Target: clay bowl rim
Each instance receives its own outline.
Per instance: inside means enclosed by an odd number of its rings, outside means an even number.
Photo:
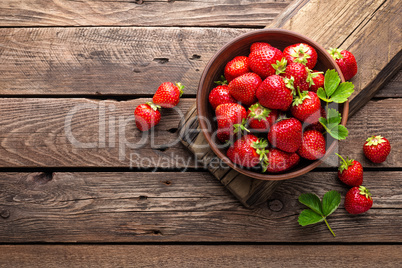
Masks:
[[[276,174],[270,173],[269,174],[259,173],[244,169],[239,166],[234,165],[216,146],[209,133],[208,128],[204,120],[199,120],[199,118],[203,118],[207,113],[203,108],[202,101],[208,101],[208,99],[201,99],[201,93],[203,89],[206,76],[209,70],[217,58],[227,50],[234,44],[247,38],[254,36],[258,36],[265,33],[269,34],[273,33],[282,34],[298,38],[311,45],[317,50],[318,50],[332,63],[332,67],[337,71],[341,79],[341,82],[345,82],[344,78],[340,69],[328,52],[320,45],[311,39],[296,32],[288,30],[271,28],[273,29],[267,29],[257,30],[240,35],[221,47],[209,61],[204,69],[203,73],[202,73],[198,87],[196,100],[198,121],[202,132],[213,152],[226,164],[231,168],[244,175],[261,180],[284,180],[297,177],[307,173],[320,165],[327,158],[332,154],[338,141],[334,140],[327,150],[326,154],[321,158],[302,168],[284,173],[280,173]],[[343,104],[341,125],[346,126],[349,110],[349,100]],[[258,42],[258,40],[253,40],[253,42]]]

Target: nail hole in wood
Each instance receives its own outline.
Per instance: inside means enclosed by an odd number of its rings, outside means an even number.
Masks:
[[[10,217],[10,213],[9,210],[5,209],[0,212],[0,216],[4,219],[6,219]]]
[[[52,180],[54,175],[54,173],[52,172],[41,172],[33,177],[33,181],[36,183],[41,184],[45,184]]]
[[[278,212],[282,210],[283,208],[283,204],[280,200],[274,199],[276,200],[272,200],[268,201],[268,206],[271,211]]]
[[[160,64],[164,64],[170,61],[169,60],[168,58],[155,58],[152,60]]]
[[[202,57],[200,55],[194,54],[188,59],[193,60],[198,60]]]

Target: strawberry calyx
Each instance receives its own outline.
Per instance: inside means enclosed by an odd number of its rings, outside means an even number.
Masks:
[[[283,79],[285,83],[285,86],[292,91],[292,95],[295,95],[296,93],[294,85],[294,78],[292,75],[290,78],[284,77]]]
[[[375,146],[385,142],[387,141],[381,136],[379,134],[378,136],[374,136],[370,137],[365,141],[367,141],[366,146],[373,146],[371,145]]]
[[[293,53],[289,54],[293,57],[295,62],[302,63],[300,64],[306,65],[308,61],[307,59],[311,58],[311,56],[306,52],[310,49],[301,43],[300,45],[295,47]]]
[[[336,153],[335,154],[339,157],[340,157],[342,161],[340,161],[340,165],[341,164],[338,169],[341,172],[339,173],[343,173],[343,171],[348,169],[349,167],[353,165],[353,163],[354,159],[349,159],[347,156],[346,160],[340,155]]]
[[[298,86],[297,89],[298,96],[295,97],[293,101],[292,106],[297,106],[301,104],[302,104],[305,99],[310,99],[312,98],[308,95],[308,91],[306,91],[300,92],[300,88]]]
[[[271,110],[263,106],[259,103],[258,102],[249,107],[249,111],[250,111],[249,117],[256,119],[259,121],[260,121],[267,118],[269,115],[271,111]]]
[[[343,57],[341,53],[342,50],[338,48],[329,48],[331,49],[327,50],[334,60],[340,59],[344,58]]]
[[[257,141],[252,143],[251,146],[252,148],[256,149],[256,153],[259,155],[259,159],[261,163],[262,169],[263,167],[263,172],[266,172],[267,169],[269,164],[267,155],[269,151],[269,150],[265,148],[268,146],[268,141],[265,139],[258,139]]]
[[[308,75],[306,81],[307,82],[308,82],[310,87],[315,84],[313,79],[317,77],[320,74],[324,74],[324,72],[314,72],[310,69],[306,67],[307,73],[308,71]]]
[[[178,88],[180,92],[180,98],[183,94],[183,90],[185,86],[180,83],[182,82],[177,82],[176,85]]]
[[[371,192],[365,187],[361,185],[359,187],[359,194],[365,196],[366,198],[371,200],[372,199],[371,194]]]
[[[281,61],[276,60],[276,64],[271,64],[274,69],[276,70],[275,74],[278,75],[282,73],[286,73],[285,72],[287,65],[287,60],[284,58],[282,58]]]
[[[214,81],[215,84],[220,85],[228,85],[228,81],[226,79],[224,75],[223,76],[222,74],[220,79],[222,80]]]
[[[158,111],[156,110],[161,109],[161,106],[159,105],[157,105],[152,102],[146,102],[146,104],[150,106],[152,110],[153,109],[154,111]]]
[[[241,123],[239,124],[235,124],[233,125],[234,129],[234,133],[236,133],[244,131],[250,132],[251,131],[246,128],[247,119],[243,118]]]
[[[288,119],[290,118],[285,115],[287,114],[281,113],[281,115],[280,113],[275,121],[275,123],[277,123],[284,120]]]

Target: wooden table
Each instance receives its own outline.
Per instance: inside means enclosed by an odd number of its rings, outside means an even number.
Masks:
[[[246,208],[203,167],[196,164],[192,155],[177,139],[177,127],[182,116],[194,102],[199,78],[210,57],[225,43],[243,33],[265,27],[287,8],[291,1],[172,1],[168,0],[146,1],[98,1],[2,0],[0,6],[0,267],[85,267],[92,266],[123,267],[163,266],[176,267],[286,267],[299,265],[342,267],[349,266],[402,267],[402,128],[400,122],[402,115],[402,75],[400,71],[362,108],[348,121],[349,137],[340,143],[340,153],[359,160],[364,166],[364,183],[373,193],[374,205],[366,214],[352,216],[345,211],[342,200],[340,208],[327,219],[337,236],[333,237],[324,224],[301,227],[297,222],[298,215],[304,207],[296,200],[301,193],[312,192],[320,196],[330,190],[337,190],[344,196],[349,189],[338,180],[336,167],[323,166],[301,177],[285,181],[266,203],[252,209]],[[181,81],[186,87],[178,111],[163,111],[162,120],[156,129],[155,139],[141,136],[133,124],[133,111],[138,104],[149,101],[157,87],[164,81]],[[372,164],[362,155],[362,146],[367,137],[377,133],[389,138],[393,150],[384,164]],[[399,35],[390,37],[395,43],[402,42]],[[363,66],[375,72],[375,66]],[[385,0],[373,13],[385,5]]]

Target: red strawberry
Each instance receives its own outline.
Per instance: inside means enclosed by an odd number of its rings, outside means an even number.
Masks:
[[[298,88],[298,96],[296,96],[290,109],[293,116],[302,121],[310,124],[318,122],[318,121],[321,116],[321,105],[320,100],[317,95],[317,94],[311,91],[305,91],[301,93]]]
[[[357,63],[355,58],[353,54],[350,52],[346,50],[341,50],[337,48],[331,48],[328,51],[331,55],[340,68],[345,79],[345,80],[349,80],[357,74]]]
[[[357,161],[353,159],[346,158],[346,161],[341,155],[337,154],[340,157],[342,161],[340,163],[341,165],[339,166],[338,173],[338,178],[344,183],[348,185],[353,187],[356,186],[360,186],[363,182],[363,168],[361,164]]]
[[[284,111],[288,110],[293,100],[293,96],[291,90],[288,89],[282,77],[278,75],[271,75],[264,80],[257,89],[256,94],[258,100],[261,105],[270,109],[276,109]]]
[[[323,72],[318,72],[320,71],[313,70],[311,73],[311,77],[312,83],[311,81],[310,86],[308,90],[316,93],[319,87],[323,88],[324,86],[324,77],[325,79]]]
[[[270,149],[268,153],[268,164],[267,171],[273,173],[278,173],[284,171],[286,171],[297,165],[300,159],[299,155],[295,153],[289,153],[282,151],[278,149]]]
[[[307,91],[310,85],[307,79],[309,78],[309,71],[303,64],[295,62],[296,63],[292,63],[288,64],[283,75],[285,77],[292,80],[294,88],[296,89],[299,87],[301,92],[302,91]]]
[[[346,210],[351,214],[358,214],[363,213],[367,211],[372,207],[373,203],[373,202],[370,191],[365,187],[363,186],[358,186],[351,188],[347,193],[345,197],[344,205]]]
[[[316,123],[309,124],[304,130],[304,131],[311,130],[316,130],[322,133],[326,130],[324,129],[323,125],[319,122],[314,122]],[[326,117],[326,113],[324,108],[322,106],[321,109],[321,117],[327,118]]]
[[[256,91],[262,81],[260,77],[257,74],[249,72],[238,77],[231,81],[228,86],[231,96],[244,105],[249,106],[257,101],[256,96]]]
[[[211,91],[209,94],[209,101],[214,110],[215,110],[218,105],[226,103],[236,103],[236,100],[230,95],[229,90],[227,85],[220,85],[211,90]]]
[[[134,111],[135,121],[137,128],[141,131],[146,131],[150,129],[159,123],[161,118],[161,114],[157,109],[161,107],[150,102],[146,102],[148,103],[138,105]]]
[[[309,130],[305,132],[304,131],[301,145],[297,152],[300,156],[306,159],[310,160],[314,160],[322,158],[325,155],[326,151],[326,144],[325,139],[322,133],[316,130]]]
[[[256,50],[250,53],[249,58],[249,65],[251,70],[257,74],[263,79],[271,75],[275,74],[275,68],[271,65],[281,60],[283,56],[282,52],[276,48],[271,46],[264,49]]]
[[[226,64],[224,71],[224,75],[227,81],[229,82],[233,80],[235,78],[243,74],[250,72],[250,70],[248,62],[248,57],[244,56],[237,56]]]
[[[218,127],[217,133],[217,137],[221,142],[225,142],[229,140],[235,133],[239,132],[239,130],[244,129],[243,122],[245,122],[247,115],[245,108],[239,104],[235,103],[226,103],[218,106],[215,111],[217,119]]]
[[[381,163],[385,161],[391,150],[391,146],[389,141],[385,138],[381,136],[372,136],[367,139],[363,147],[363,150],[366,157],[374,163]]]
[[[314,48],[307,44],[303,43],[299,43],[288,46],[284,49],[283,54],[283,55],[289,63],[291,62],[295,62],[300,63],[304,65],[310,69],[313,69],[317,62],[317,57],[318,59],[317,53]]]
[[[260,140],[255,136],[251,134],[247,134],[234,142],[229,148],[227,152],[228,158],[234,163],[241,166],[248,168],[254,167],[258,165],[262,161],[267,161],[267,158],[265,154],[265,149],[268,145],[268,142],[265,140]]]
[[[170,82],[163,82],[159,87],[153,97],[153,103],[160,106],[164,108],[172,108],[176,106],[179,102],[182,95],[184,86],[180,83],[176,83],[176,85]]]
[[[284,119],[274,124],[271,128],[268,134],[268,139],[271,144],[275,147],[284,151],[292,153],[297,151],[301,145],[302,139],[302,124],[297,119],[293,118]]]
[[[247,110],[248,125],[249,129],[252,129],[263,132],[268,132],[270,128],[275,122],[278,116],[278,111],[276,110],[271,110],[262,106],[261,104],[257,102],[257,103],[249,107],[248,112]]]
[[[267,43],[263,42],[257,42],[253,43],[250,47],[250,52],[252,52],[257,50],[266,49],[267,47],[271,47],[271,45]]]

